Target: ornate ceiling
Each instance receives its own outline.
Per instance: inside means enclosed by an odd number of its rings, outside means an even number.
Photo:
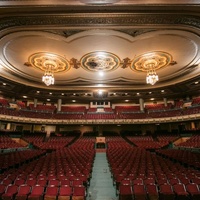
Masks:
[[[41,101],[57,102],[58,98],[62,99],[65,104],[73,101],[87,103],[91,101],[109,101],[113,103],[123,103],[127,100],[132,103],[138,103],[140,97],[148,101],[153,98],[158,101],[164,98],[170,99],[196,96],[200,94],[199,76],[200,72],[200,37],[200,3],[191,0],[189,5],[186,1],[154,1],[102,0],[93,2],[89,0],[76,1],[71,0],[67,1],[34,1],[28,0],[0,1],[0,89],[2,96],[18,99],[23,99],[23,95],[32,100],[36,98]],[[153,64],[159,79],[155,85],[146,84],[146,78],[148,66]],[[46,86],[42,81],[42,77],[50,64],[54,73],[55,85]],[[103,92],[98,94],[99,89]]]

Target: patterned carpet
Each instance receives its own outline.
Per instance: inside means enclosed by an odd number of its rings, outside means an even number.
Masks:
[[[108,164],[105,152],[97,152],[96,154],[96,158],[95,158],[92,176],[90,183],[90,187],[88,189],[88,193],[87,200],[117,200],[118,198],[116,195],[115,185],[114,187],[113,185],[113,181],[111,177],[111,173],[110,173]]]

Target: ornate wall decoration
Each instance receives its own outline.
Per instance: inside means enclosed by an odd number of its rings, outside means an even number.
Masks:
[[[92,52],[87,54],[82,57],[80,63],[81,61],[81,66],[85,69],[92,72],[103,71],[112,71],[118,68],[120,63],[120,61],[119,57],[114,54],[113,54],[109,52],[102,52],[98,51],[96,52]]]

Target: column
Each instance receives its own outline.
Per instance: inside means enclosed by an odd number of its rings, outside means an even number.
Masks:
[[[140,107],[140,111],[144,111],[144,101],[141,97],[139,100]]]
[[[37,99],[35,97],[34,102],[34,108],[38,107],[37,106]]]
[[[11,128],[11,123],[7,123],[6,128],[6,130],[10,130]]]
[[[61,111],[62,99],[58,99],[57,106],[57,111]]]
[[[166,108],[167,106],[167,98],[163,98],[164,104]]]
[[[191,130],[195,130],[196,129],[195,124],[192,120],[191,125]]]

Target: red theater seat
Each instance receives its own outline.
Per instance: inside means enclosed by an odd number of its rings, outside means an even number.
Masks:
[[[58,197],[58,200],[70,200],[72,195],[72,187],[68,186],[61,186],[60,189]]]
[[[163,200],[173,200],[175,199],[175,195],[172,188],[170,184],[162,184],[164,185],[160,185],[159,187],[160,191],[159,189],[160,195],[160,199]]]
[[[6,185],[2,184],[0,184],[0,198],[1,200],[1,196],[5,193],[6,187]]]
[[[33,186],[32,189],[31,193],[28,197],[28,200],[43,200],[44,192],[44,187],[39,185],[35,185],[37,186]]]
[[[185,185],[181,184],[176,184],[172,186],[174,187],[173,188],[175,195],[176,193],[177,199],[182,200],[187,200],[189,198],[189,194],[186,190]]]
[[[200,191],[198,185],[194,183],[189,183],[191,184],[186,185],[186,189],[190,196],[192,200],[199,200],[200,198]]]
[[[44,196],[44,200],[53,200],[57,199],[59,189],[58,191],[58,187],[54,186],[48,186],[46,189],[45,195]]]
[[[18,200],[26,200],[31,191],[31,187],[28,185],[21,185],[19,188],[18,192],[15,199]]]
[[[144,186],[145,185],[133,185],[133,191],[134,199],[137,200],[146,200],[146,192]]]
[[[83,186],[75,186],[74,188],[73,186],[73,191],[72,200],[85,200],[86,198],[86,188]]]
[[[18,191],[18,186],[14,185],[8,185],[5,192],[2,196],[2,200],[10,200],[14,199]]]
[[[159,195],[157,187],[155,184],[148,184],[147,186],[146,184],[146,189],[147,195],[149,200],[158,200],[159,199]]]
[[[120,184],[119,187],[119,200],[132,200],[133,198],[132,186],[130,185],[124,185]]]

